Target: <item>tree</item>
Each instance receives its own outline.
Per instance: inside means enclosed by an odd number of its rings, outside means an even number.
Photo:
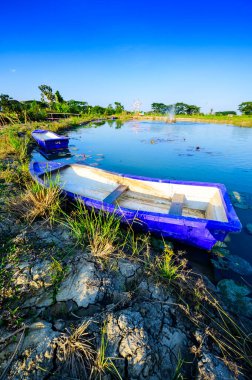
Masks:
[[[38,87],[41,92],[41,99],[44,103],[46,98],[49,103],[53,103],[55,100],[55,96],[52,91],[52,88],[50,86],[46,85],[40,85]]]
[[[100,114],[100,115],[104,114],[106,109],[103,107],[97,105],[93,107],[92,106],[91,113],[96,114]]]
[[[218,111],[220,112],[215,112],[215,115],[220,116],[235,115],[236,115],[236,112],[234,111]]]
[[[67,112],[66,110],[65,112],[78,113],[87,113],[88,111],[88,104],[87,102],[72,100],[68,100],[70,101],[64,102],[67,104],[68,108]]]
[[[11,101],[13,100],[9,95],[5,94],[1,94],[0,97],[0,107],[3,112],[9,112],[10,110],[11,105]]]
[[[155,113],[159,113],[164,114],[169,111],[169,106],[168,106],[163,103],[153,103],[151,104],[152,110]]]
[[[187,114],[188,105],[182,102],[177,102],[175,105],[175,114],[179,115],[180,114]]]
[[[113,107],[112,104],[109,104],[105,110],[105,114],[108,115],[112,115],[116,112],[115,111]]]
[[[115,113],[117,114],[121,114],[124,110],[124,106],[119,102],[114,102],[115,106]]]
[[[179,115],[180,114],[185,114],[189,115],[196,114],[200,113],[200,107],[199,107],[195,105],[189,105],[182,102],[179,102],[175,104],[175,114]]]
[[[187,108],[186,113],[190,115],[197,114],[201,113],[200,112],[200,107],[193,105],[188,105]]]
[[[16,112],[18,113],[22,111],[22,104],[18,101],[5,94],[1,94],[0,97],[0,109],[4,112]]]
[[[63,103],[64,101],[64,100],[59,91],[57,90],[55,93],[55,99],[56,103]]]
[[[245,102],[241,103],[238,107],[239,111],[243,114],[247,115],[251,115],[252,113],[252,102]]]

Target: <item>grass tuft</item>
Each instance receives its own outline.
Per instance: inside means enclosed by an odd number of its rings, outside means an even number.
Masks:
[[[61,369],[75,379],[89,379],[89,374],[90,374],[95,355],[95,351],[94,351],[90,336],[87,330],[90,324],[90,320],[80,325],[78,328],[69,330],[68,329],[66,333],[62,333],[60,337],[56,340],[57,350],[57,358],[61,364]]]
[[[122,380],[122,378],[115,365],[113,361],[114,358],[113,358],[106,356],[106,352],[108,343],[106,333],[106,329],[104,325],[101,330],[101,341],[99,349],[97,350],[96,359],[95,357],[93,368],[92,366],[91,378],[95,380],[101,380],[107,375],[105,374],[110,374],[113,378],[117,379]]]
[[[65,215],[68,227],[69,227],[78,244],[89,248],[90,252],[95,256],[99,258],[107,258],[119,249],[121,233],[120,228],[120,220],[116,215],[103,211],[96,212],[94,209],[88,210],[80,199],[75,205],[75,209],[70,216]]]
[[[188,271],[186,271],[187,261],[186,259],[181,259],[179,253],[176,255],[172,248],[168,244],[164,242],[164,251],[162,257],[156,257],[154,263],[149,264],[152,270],[158,278],[168,282],[169,283],[174,282],[180,279],[185,280]]]
[[[39,218],[43,218],[51,224],[56,220],[61,211],[61,191],[59,187],[57,182],[53,182],[49,177],[46,185],[49,187],[45,187],[40,184],[36,182],[32,182],[28,183],[26,187],[26,191],[19,196],[11,200],[9,204],[11,210],[24,219],[31,224],[35,219]]]

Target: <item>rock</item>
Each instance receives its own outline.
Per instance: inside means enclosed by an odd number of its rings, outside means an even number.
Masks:
[[[237,379],[236,377],[221,360],[210,353],[204,353],[201,359],[198,363],[198,371],[196,379],[199,380],[233,380]]]
[[[138,312],[134,312],[129,310],[125,310],[119,317],[118,320],[118,324],[120,329],[125,332],[129,330],[133,330],[135,328],[142,328],[143,326],[143,320],[141,314]]]
[[[47,260],[45,260],[38,263],[31,267],[31,274],[34,281],[43,281],[43,283],[45,287],[50,286],[52,285],[51,272],[51,262]]]
[[[151,353],[150,349],[148,345],[148,337],[147,333],[142,330],[135,330],[135,331],[123,337],[120,343],[119,350],[120,354],[123,358],[127,358],[128,364],[128,373],[130,379],[138,379],[141,373],[143,372],[148,376],[151,366]]]
[[[66,323],[63,319],[59,319],[54,322],[54,327],[57,331],[61,331],[61,332],[65,329],[66,325]]]
[[[241,314],[244,316],[251,318],[252,316],[252,299],[248,296],[251,292],[247,286],[238,284],[232,280],[226,279],[219,281],[217,286],[220,291],[224,301],[230,309],[237,315]]]
[[[83,260],[82,262],[78,263],[78,267],[74,269],[77,271],[75,272],[72,267],[72,270],[70,274],[60,285],[56,298],[57,302],[64,301],[73,300],[80,307],[88,307],[89,304],[94,304],[99,296],[99,289],[101,285],[101,279],[99,279],[95,273],[95,268],[93,263]]]
[[[248,233],[252,235],[252,223],[250,223],[246,225],[246,229]]]
[[[129,278],[134,276],[137,271],[138,270],[140,269],[140,265],[135,263],[133,263],[127,260],[122,260],[122,259],[118,261],[118,263],[119,269],[122,275],[128,279]]]
[[[46,374],[50,372],[53,368],[54,345],[53,340],[59,336],[59,332],[52,330],[52,325],[49,323],[44,321],[40,321],[29,326],[22,345],[22,353],[18,355],[18,359],[13,363],[9,377],[9,378],[14,379],[36,380],[44,378]]]
[[[39,308],[47,307],[52,305],[53,303],[53,291],[52,289],[48,291],[42,288],[38,290],[38,291],[34,296],[27,299],[21,306],[21,308],[26,308],[30,307],[35,306]]]

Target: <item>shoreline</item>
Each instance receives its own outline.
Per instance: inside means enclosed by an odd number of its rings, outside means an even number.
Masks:
[[[196,117],[192,117],[176,116],[175,119],[176,121],[184,121],[200,123],[205,123],[224,124],[236,126],[240,127],[244,127],[251,128],[252,126],[252,117],[246,116],[247,117],[242,116],[226,117],[212,117],[214,118],[201,116]],[[157,120],[164,121],[168,123],[172,123],[167,120],[167,116],[149,115],[142,116],[138,115],[133,116],[129,118],[131,119],[144,120]]]

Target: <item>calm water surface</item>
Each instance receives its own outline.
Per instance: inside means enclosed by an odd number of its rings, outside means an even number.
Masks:
[[[69,158],[61,158],[60,161],[72,162],[81,160],[85,163],[105,169],[123,173],[127,173],[154,177],[196,181],[217,182],[225,184],[229,191],[235,190],[241,192],[252,193],[252,128],[244,128],[227,125],[180,122],[172,124],[156,121],[130,121],[123,124],[119,121],[110,121],[101,126],[89,128],[81,127],[68,133],[71,139],[69,148],[73,156]],[[230,235],[228,246],[232,254],[242,257],[252,263],[252,237],[244,229],[239,235]],[[247,210],[235,209],[244,226],[248,223],[252,223],[252,209]],[[40,154],[36,152],[32,155],[34,160],[45,160]]]

